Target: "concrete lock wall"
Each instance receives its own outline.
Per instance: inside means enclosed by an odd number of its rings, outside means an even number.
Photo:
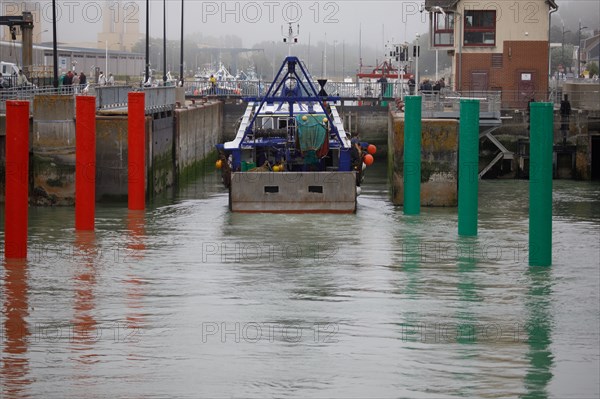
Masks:
[[[215,145],[219,142],[223,127],[223,102],[211,102],[209,103],[199,103],[175,110],[175,165],[180,181],[184,182],[191,178],[195,178],[195,172],[201,167],[202,161],[215,152]]]
[[[213,102],[176,109],[172,112],[157,113],[146,117],[146,172],[147,194],[153,196],[174,185],[177,177],[185,182],[190,176],[195,176],[192,172],[213,152],[222,128],[222,102]],[[127,117],[116,115],[97,117],[97,186],[96,190],[97,200],[110,199],[127,199]]]
[[[455,120],[423,119],[422,123],[421,184],[421,205],[438,207],[457,206],[457,167],[458,135],[459,123]],[[390,128],[388,134],[388,174],[390,181],[392,202],[396,205],[403,205],[404,195],[403,175],[404,129],[405,123],[404,114],[391,112],[390,117]]]
[[[389,112],[388,107],[372,106],[350,106],[344,105],[343,107],[339,107],[338,110],[344,121],[344,128],[353,134],[358,133],[361,140],[381,146],[387,144],[388,122]]]
[[[37,205],[73,205],[75,200],[75,140],[74,99],[72,95],[49,95],[35,97],[33,103],[32,165],[33,190],[30,195],[32,204]]]
[[[146,116],[146,171],[147,195],[151,196],[174,184],[178,175],[184,175],[197,168],[213,152],[223,130],[223,106],[219,101]],[[30,202],[35,205],[75,205],[75,119],[74,98],[70,95],[60,96],[37,96],[34,101],[34,112],[30,137],[32,156],[30,172]],[[96,200],[126,200],[128,186],[127,169],[128,153],[127,128],[127,116],[121,113],[96,115]],[[0,117],[0,201],[4,201],[5,179],[5,115]]]
[[[96,200],[126,200],[128,187],[128,125],[127,116],[121,115],[96,115]],[[148,171],[152,163],[152,159],[149,155],[151,146],[152,126],[152,117],[146,117],[146,140],[148,144],[146,154],[146,182],[148,182]]]

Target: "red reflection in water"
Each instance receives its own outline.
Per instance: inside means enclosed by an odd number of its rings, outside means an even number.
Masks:
[[[143,325],[144,321],[143,305],[144,291],[144,281],[134,274],[132,270],[124,281],[127,285],[126,291],[127,301],[127,306],[130,311],[126,317],[126,331],[124,331],[124,337],[126,341],[134,343],[138,341],[140,333],[140,329]],[[144,259],[144,252],[146,248],[145,241],[146,234],[145,223],[145,211],[128,210],[127,219],[128,240],[127,244],[128,252],[128,259],[131,263],[131,269],[134,269],[137,262]],[[131,358],[135,357],[134,353],[129,355]]]
[[[96,285],[96,271],[94,262],[97,256],[97,249],[95,241],[95,233],[92,231],[76,231],[75,243],[75,247],[77,251],[78,269],[74,277],[75,289],[72,341],[75,344],[74,349],[84,351],[78,360],[82,363],[96,363],[97,355],[91,351],[99,338],[100,340],[101,332],[93,315],[95,307],[95,300],[94,289]]]
[[[22,398],[27,397],[26,388],[31,382],[28,376],[29,366],[27,355],[29,330],[25,319],[29,314],[27,292],[28,288],[27,279],[27,260],[5,260],[4,265],[5,270],[4,293],[2,313],[4,321],[0,335],[0,340],[2,348],[2,366],[0,370],[1,398]]]

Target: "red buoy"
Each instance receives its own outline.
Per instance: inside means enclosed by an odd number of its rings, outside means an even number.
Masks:
[[[369,144],[367,148],[367,152],[372,155],[376,154],[377,148],[375,145],[372,144]]]
[[[364,163],[368,166],[372,165],[374,161],[374,157],[370,154],[366,154],[363,159]]]

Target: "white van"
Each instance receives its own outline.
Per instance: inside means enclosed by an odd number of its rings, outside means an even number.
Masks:
[[[15,85],[19,73],[19,69],[16,64],[2,61],[0,64],[0,72],[2,73],[3,83],[3,87],[10,87]]]
[[[2,61],[1,63],[0,61],[0,72],[1,72],[3,76],[18,76],[19,70],[19,69],[16,64]]]

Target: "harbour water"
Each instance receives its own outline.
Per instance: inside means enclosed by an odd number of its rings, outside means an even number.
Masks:
[[[421,216],[406,216],[389,202],[383,162],[368,172],[356,215],[291,215],[231,214],[217,173],[210,171],[178,191],[154,201],[145,212],[128,212],[125,204],[99,204],[95,234],[81,234],[74,231],[74,208],[30,208],[29,256],[27,262],[5,262],[0,270],[0,397],[104,398],[223,397],[469,397],[596,398],[600,393],[600,183],[554,181],[553,264],[549,269],[528,267],[528,181],[480,181],[479,236],[471,239],[457,236],[457,208],[423,208]]]

